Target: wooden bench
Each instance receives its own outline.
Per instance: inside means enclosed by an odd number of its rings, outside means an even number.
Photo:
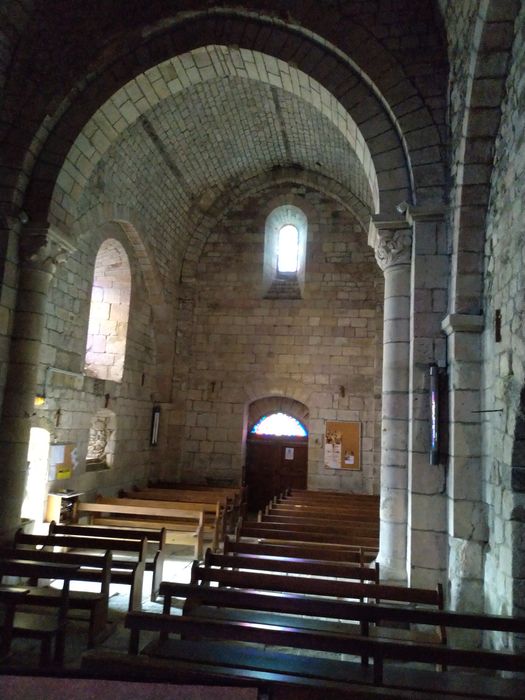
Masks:
[[[355,521],[376,523],[379,522],[379,514],[376,510],[353,508],[320,508],[312,506],[290,506],[283,504],[268,505],[264,511],[260,511],[260,518],[290,518],[316,519],[320,520],[329,519],[344,519],[350,521]]]
[[[120,499],[100,498],[94,503],[78,503],[78,516],[87,515],[90,524],[111,527],[135,528],[140,529],[165,528],[167,532],[167,544],[194,546],[194,558],[201,558],[203,550],[203,529],[207,504],[202,505],[193,503],[170,503],[150,501],[139,502],[132,499]]]
[[[266,556],[258,554],[217,554],[207,549],[204,559],[204,566],[243,571],[259,571],[283,574],[295,574],[313,577],[328,577],[355,581],[379,583],[379,563],[371,567],[298,557]]]
[[[333,532],[335,534],[342,532],[347,532],[358,535],[363,535],[367,537],[379,537],[379,521],[375,522],[364,522],[357,520],[348,521],[344,519],[321,519],[299,518],[279,518],[275,519],[271,516],[261,515],[261,519],[256,522],[266,526],[270,530],[274,529],[276,530],[287,529],[304,532],[321,532],[329,534]]]
[[[378,546],[378,536],[366,531],[360,531],[364,534],[343,532],[332,530],[325,531],[293,526],[288,530],[285,525],[281,528],[275,528],[271,524],[252,522],[243,523],[242,518],[235,533],[237,538],[250,538],[270,542],[275,541],[321,543],[329,542],[335,544],[355,545],[374,548]]]
[[[71,581],[80,581],[98,584],[99,590],[95,592],[73,590],[70,583],[69,598],[69,610],[75,610],[89,611],[88,647],[92,647],[101,642],[109,635],[108,614],[109,589],[111,573],[111,552],[107,551],[103,554],[81,554],[70,552],[55,552],[43,549],[16,547],[0,549],[0,558],[17,559],[21,561],[33,561],[41,563],[60,564],[68,564],[78,567]],[[24,602],[26,606],[50,606],[60,598],[61,591],[49,586],[32,586],[27,589],[28,593]]]
[[[157,530],[149,529],[140,530],[140,529],[113,528],[95,525],[61,524],[52,521],[49,526],[49,535],[70,535],[97,538],[116,539],[147,540],[146,558],[144,564],[144,571],[152,573],[151,600],[155,601],[158,597],[160,583],[163,579],[164,564],[168,554],[167,539],[167,532],[164,527]],[[120,552],[115,551],[117,558]]]
[[[16,559],[3,556],[0,560],[0,582],[6,576],[32,580],[38,583],[39,580],[62,580],[63,584],[60,593],[56,598],[50,599],[48,607],[52,612],[48,614],[22,612],[14,611],[10,633],[12,637],[28,638],[40,641],[40,666],[47,667],[53,662],[59,666],[63,664],[64,656],[67,616],[69,604],[69,594],[70,582],[75,576],[78,569],[77,565],[52,562],[45,562],[23,559]],[[54,655],[52,651],[53,641],[55,646]]]
[[[516,698],[522,696],[524,678],[524,655],[498,651],[463,649],[387,640],[333,632],[307,630],[273,621],[251,624],[236,620],[219,620],[175,615],[133,612],[127,615],[126,626],[130,631],[130,655],[88,654],[81,665],[85,671],[92,671],[109,662],[113,669],[120,667],[120,673],[133,678],[144,677],[222,683],[233,681],[256,684],[260,687],[277,686],[321,688],[330,696],[333,691],[347,692],[349,697],[416,698],[442,698],[448,700],[462,698]],[[348,608],[346,615],[366,623],[401,615],[411,623],[523,633],[525,629],[525,619],[394,608],[388,606],[331,601],[334,608],[329,614],[345,617],[344,608]],[[389,664],[385,667],[385,661],[404,662],[482,669],[503,670],[522,674],[520,679],[512,680],[455,671],[442,673]],[[370,669],[347,659],[287,654],[275,647],[300,649],[370,657],[374,666]],[[140,648],[140,635],[143,631],[158,632],[158,639],[148,644],[141,652],[148,658],[136,656]],[[215,589],[217,596],[228,596],[231,592]],[[305,605],[316,605],[316,600],[302,599]],[[169,638],[174,634],[181,635],[181,639]]]
[[[239,516],[244,515],[246,507],[247,487],[243,486],[239,487],[227,486],[215,486],[185,482],[149,481],[147,488],[159,490],[171,490],[184,493],[197,492],[201,493],[214,494],[221,496],[225,496],[231,503],[232,510],[228,517],[230,529],[233,529]]]
[[[313,502],[318,503],[322,501],[352,503],[373,504],[379,506],[380,495],[370,494],[361,494],[336,491],[332,491],[292,489],[282,495],[282,498],[291,501],[302,502]]]
[[[12,586],[0,585],[0,608],[2,611],[2,616],[0,622],[0,662],[9,656],[10,652],[11,642],[13,635],[14,619],[17,605],[20,605],[27,597],[30,589],[19,586]]]
[[[42,535],[27,534],[19,530],[15,537],[15,547],[22,547],[45,548],[53,550],[53,548],[70,548],[77,552],[81,550],[93,552],[100,551],[108,551],[112,552],[111,575],[111,583],[130,586],[129,610],[141,608],[143,583],[147,550],[147,538],[137,539],[84,537],[73,535],[58,535],[54,534]],[[95,572],[93,581],[97,581],[97,576]],[[117,558],[117,553],[126,558]]]
[[[277,574],[259,573],[248,571],[209,568],[194,562],[191,572],[191,583],[199,583],[204,586],[212,584],[240,589],[250,589],[268,592],[284,592],[312,596],[352,599],[364,601],[384,602],[414,606],[426,606],[439,610],[443,610],[443,592],[440,584],[434,590],[410,587],[392,586],[347,578],[340,580],[315,577],[310,574],[308,577]],[[430,632],[403,628],[393,627],[391,621],[385,620],[380,628],[373,628],[368,632],[371,636],[408,641],[415,641],[433,644],[443,644],[446,638],[444,629],[437,629]],[[161,583],[161,592],[164,590]]]
[[[287,499],[281,500],[275,499],[266,506],[265,512],[270,513],[291,513],[295,514],[306,513],[317,513],[321,516],[328,515],[332,513],[343,514],[356,514],[364,517],[379,518],[379,507],[374,504],[367,504],[336,502],[332,503],[328,502],[294,502]]]
[[[217,550],[226,533],[227,523],[231,517],[231,505],[226,497],[202,492],[186,492],[177,490],[149,488],[145,489],[137,489],[130,491],[121,491],[118,497],[128,499],[138,499],[142,502],[154,502],[164,506],[168,505],[176,508],[188,504],[203,510],[205,514],[204,519],[203,538],[211,541],[213,550]]]
[[[377,547],[365,547],[357,545],[318,544],[280,542],[274,543],[248,541],[226,537],[224,545],[224,554],[256,554],[267,556],[302,557],[312,559],[322,559],[328,561],[364,564],[368,564],[374,561],[378,553]]]

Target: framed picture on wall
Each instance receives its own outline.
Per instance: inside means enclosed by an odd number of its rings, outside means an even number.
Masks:
[[[353,471],[361,470],[361,422],[327,421],[325,427],[324,462],[325,468],[334,469],[341,469]]]

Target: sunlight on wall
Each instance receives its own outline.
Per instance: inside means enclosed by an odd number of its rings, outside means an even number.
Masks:
[[[21,517],[30,519],[39,522],[43,522],[44,508],[47,495],[48,463],[49,457],[50,432],[42,428],[32,427],[30,433],[30,438],[27,458],[29,463],[26,484],[25,497],[22,506],[21,513]]]

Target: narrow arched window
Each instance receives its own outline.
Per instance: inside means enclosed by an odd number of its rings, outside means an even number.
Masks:
[[[131,291],[131,272],[127,255],[121,243],[114,239],[107,239],[101,246],[96,257],[92,289],[84,371],[88,376],[120,382],[122,380],[125,356]]]
[[[299,234],[297,227],[292,224],[286,224],[279,230],[278,259],[278,273],[296,273],[298,268]]]
[[[303,437],[307,436],[307,431],[303,424],[295,418],[282,412],[278,412],[263,417],[253,426],[250,432],[254,435],[283,436],[290,436]]]
[[[303,211],[294,205],[286,204],[275,208],[266,219],[265,230],[263,280],[264,295],[266,298],[285,299],[301,298],[304,286],[307,233],[307,218]]]

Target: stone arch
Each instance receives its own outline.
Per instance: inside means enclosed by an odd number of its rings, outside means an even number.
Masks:
[[[337,182],[318,173],[303,170],[287,169],[281,169],[268,173],[264,173],[241,184],[223,196],[218,197],[207,210],[200,215],[194,230],[189,237],[180,275],[181,282],[186,283],[195,278],[195,268],[209,235],[220,219],[234,202],[277,185],[289,184],[294,185],[302,185],[316,189],[332,198],[353,214],[362,226],[364,231],[368,231],[370,220],[370,214],[363,206],[359,206],[356,198]],[[310,223],[316,220],[315,214],[306,202],[298,197],[286,198],[304,210]],[[260,213],[260,222],[263,226],[265,217],[273,206],[277,206],[276,202],[285,200],[272,198],[266,209]]]
[[[158,105],[168,96],[175,95],[185,89],[207,81],[225,76],[253,80],[281,88],[310,103],[336,127],[348,142],[356,155],[357,170],[362,170],[368,183],[369,193],[360,193],[361,199],[368,200],[368,208],[378,211],[379,197],[377,177],[368,146],[352,117],[325,88],[307,75],[283,62],[272,57],[252,51],[233,49],[223,46],[207,46],[168,60],[122,87],[104,104],[86,125],[75,141],[67,157],[56,184],[52,208],[52,219],[68,225],[64,206],[72,212],[74,208],[74,193],[82,191],[98,162],[121,134],[129,127],[139,120],[144,112]],[[171,80],[161,77],[168,72],[176,76]],[[121,113],[126,106],[125,117],[115,120],[116,115]],[[142,96],[147,86],[149,99],[145,101]],[[109,137],[107,126],[111,121],[112,127]],[[209,64],[201,67],[202,62]]]
[[[247,408],[247,412],[248,430],[265,415],[280,412],[290,415],[298,420],[308,428],[309,411],[308,406],[297,400],[287,396],[268,396],[256,400],[250,403]]]
[[[478,232],[484,231],[489,198],[495,141],[501,118],[501,106],[505,91],[508,57],[512,47],[513,32],[501,30],[513,26],[519,7],[519,3],[500,3],[495,0],[482,0],[476,14],[472,48],[465,95],[466,104],[459,136],[459,146],[456,158],[456,188],[453,212],[453,247],[451,285],[451,312],[478,314],[482,311],[483,255],[485,240]]]
[[[146,226],[135,210],[119,203],[107,202],[91,209],[74,223],[74,230],[78,237],[85,235],[87,231],[101,230],[108,224],[114,224],[118,226],[123,235],[121,241],[126,241],[145,284],[153,321],[153,339],[157,373],[156,382],[156,400],[162,401],[168,400],[171,395],[171,381],[166,381],[166,376],[171,376],[174,351],[174,344],[168,335],[169,331],[166,323],[169,313],[169,302],[160,282],[160,276],[153,255],[140,233]]]
[[[298,67],[325,85],[347,110],[356,105],[363,108],[367,102],[367,116],[374,115],[374,119],[359,118],[365,139],[376,140],[372,148],[375,157],[380,158],[388,150],[388,168],[382,168],[382,189],[385,196],[380,208],[387,210],[401,199],[415,200],[412,190],[406,148],[421,148],[421,135],[425,134],[426,145],[438,147],[441,141],[434,119],[425,104],[424,97],[410,82],[402,68],[369,32],[348,17],[342,18],[351,34],[337,33],[337,42],[343,44],[342,48],[296,24],[292,29],[282,20],[270,15],[243,13],[222,8],[189,15],[186,19],[177,17],[177,25],[170,21],[151,26],[127,44],[128,53],[125,58],[100,54],[89,79],[79,83],[62,102],[52,118],[47,120],[46,129],[36,138],[46,141],[33,172],[26,200],[27,207],[35,221],[46,217],[55,183],[68,149],[80,131],[86,114],[93,113],[128,79],[172,56],[202,45],[220,42],[247,49],[254,48],[287,61],[292,55]],[[422,198],[442,198],[444,178],[438,159],[414,167],[415,181]],[[407,112],[407,99],[392,100],[393,106],[382,96],[392,84],[411,87],[412,108]],[[376,56],[381,58],[366,77],[358,67],[359,59],[364,58],[372,45]],[[328,17],[322,17],[319,25],[327,31]],[[387,66],[388,79],[383,89],[381,83]],[[354,47],[355,59],[349,57],[349,47]],[[131,50],[139,42],[144,50]],[[271,26],[272,32],[265,31]]]

